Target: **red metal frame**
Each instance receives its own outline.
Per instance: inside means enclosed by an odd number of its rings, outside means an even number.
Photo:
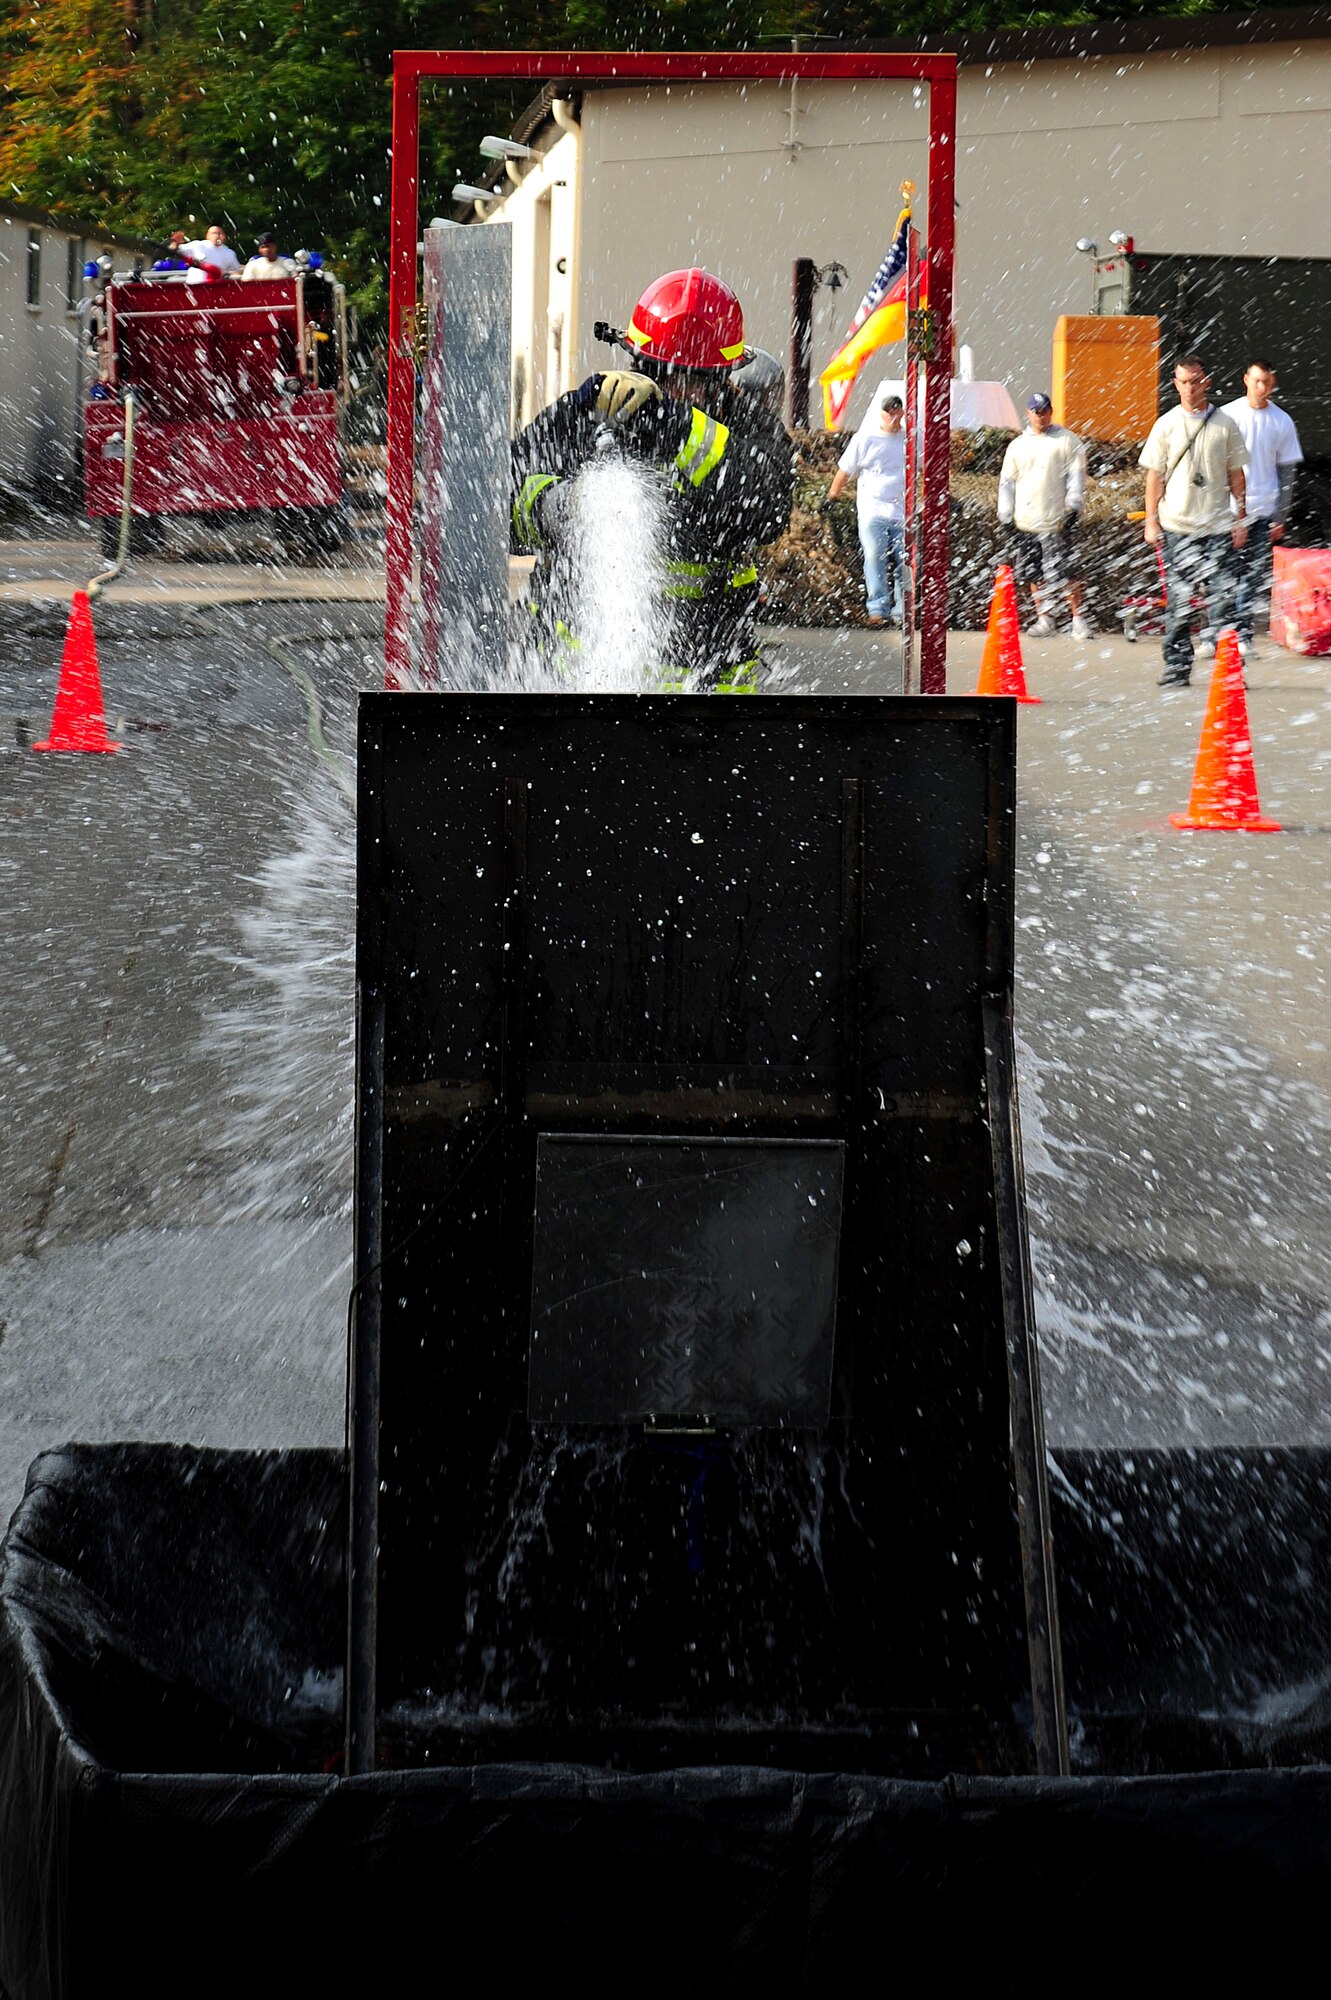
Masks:
[[[905,429],[904,553],[907,576],[903,596],[902,642],[903,672],[903,692],[916,692],[915,643],[917,628],[917,594],[920,578],[917,507],[920,483],[918,476],[919,408],[919,364],[914,329],[921,298],[920,242],[918,229],[910,227],[907,239],[907,335],[904,383]]]
[[[951,55],[851,53],[762,54],[720,52],[632,53],[617,51],[449,51],[395,51],[393,70],[392,178],[390,207],[386,664],[386,686],[403,686],[409,671],[415,430],[415,350],[419,221],[420,83],[425,78],[509,78],[573,83],[586,78],[648,84],[675,81],[914,80],[929,86],[928,225],[928,293],[932,351],[938,363],[927,368],[925,441],[921,505],[920,685],[922,693],[946,692],[947,581],[949,548],[948,473],[955,186],[956,58]]]

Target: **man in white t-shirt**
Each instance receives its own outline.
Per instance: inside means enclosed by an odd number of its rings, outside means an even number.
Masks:
[[[1255,613],[1269,605],[1272,569],[1272,545],[1282,538],[1294,485],[1295,469],[1304,459],[1297,431],[1288,413],[1270,400],[1277,383],[1276,371],[1267,360],[1252,360],[1244,375],[1246,396],[1222,407],[1222,413],[1232,419],[1242,435],[1249,457],[1246,486],[1248,537],[1239,559],[1235,621],[1242,651],[1251,652]]]
[[[245,281],[260,281],[280,279],[296,275],[297,267],[294,260],[279,253],[277,238],[270,234],[257,239],[256,253],[244,266],[241,276]]]
[[[859,534],[864,562],[868,620],[871,625],[900,624],[903,616],[905,444],[902,398],[891,395],[883,402],[879,429],[862,426],[840,459],[823,507],[838,499],[849,481],[855,480]]]
[[[1178,404],[1155,422],[1138,462],[1146,471],[1144,539],[1153,546],[1163,543],[1167,595],[1161,686],[1188,686],[1193,662],[1192,601],[1199,594],[1205,599],[1205,623],[1199,639],[1204,652],[1214,652],[1220,629],[1234,622],[1238,556],[1247,537],[1245,501],[1248,454],[1236,423],[1209,402],[1210,376],[1196,353],[1180,357],[1173,375]]]
[[[178,253],[197,267],[188,274],[191,281],[201,281],[214,274],[223,277],[237,275],[241,269],[241,260],[226,242],[226,233],[221,225],[214,224],[207,229],[203,238],[185,242]]]
[[[1000,472],[998,520],[1013,531],[1013,564],[1018,582],[1028,583],[1036,613],[1035,634],[1042,636],[1055,632],[1050,600],[1059,589],[1066,589],[1073,639],[1088,640],[1092,629],[1083,612],[1083,598],[1075,549],[1076,526],[1085,497],[1086,449],[1080,437],[1053,422],[1051,398],[1043,392],[1035,392],[1027,403],[1027,427],[1007,448]]]

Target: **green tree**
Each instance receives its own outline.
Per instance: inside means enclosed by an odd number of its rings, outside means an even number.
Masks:
[[[570,0],[540,8],[532,0],[224,0],[0,0],[0,191],[28,205],[98,219],[154,239],[176,227],[222,220],[243,247],[260,228],[275,227],[286,245],[322,243],[372,314],[382,304],[391,160],[391,58],[394,48],[563,46],[645,48],[778,46],[791,36],[909,43],[921,36],[1129,16],[1210,12],[1209,0],[1175,0],[1172,6],[1103,0],[1061,9],[964,0],[834,0],[660,0],[630,7],[621,0]],[[531,92],[480,83],[465,89],[434,88],[423,133],[423,183],[433,200],[475,169],[475,141],[486,128],[505,130]]]

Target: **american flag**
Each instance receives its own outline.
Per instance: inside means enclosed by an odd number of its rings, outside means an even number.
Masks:
[[[849,340],[884,300],[892,286],[906,269],[911,210],[908,205],[901,213],[895,237],[860,305],[851,323],[845,338]]]
[[[827,429],[839,428],[859,373],[868,355],[890,340],[903,338],[906,328],[906,284],[913,187],[907,182],[902,190],[904,204],[891,245],[859,307],[843,342],[819,377],[824,397],[824,419]]]

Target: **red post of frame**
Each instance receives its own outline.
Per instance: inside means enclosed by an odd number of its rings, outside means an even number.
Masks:
[[[393,94],[389,285],[389,364],[386,440],[387,468],[385,685],[390,691],[404,685],[410,662],[410,640],[415,438],[415,357],[417,309],[417,246],[419,223],[419,71],[399,68],[396,55]]]
[[[921,536],[920,691],[925,694],[945,694],[949,549],[949,465],[953,271],[955,236],[956,63],[948,75],[932,79],[930,91],[927,281],[929,348],[925,379],[926,411]]]
[[[414,470],[420,81],[426,77],[655,83],[679,81],[907,80],[930,87],[928,286],[934,364],[926,372],[926,452],[921,470],[922,497],[921,690],[945,692],[948,508],[947,488],[955,165],[956,59],[952,55],[817,53],[764,54],[717,52],[657,53],[530,51],[399,51],[394,54],[389,286],[389,324],[386,686],[401,687],[409,674]]]

